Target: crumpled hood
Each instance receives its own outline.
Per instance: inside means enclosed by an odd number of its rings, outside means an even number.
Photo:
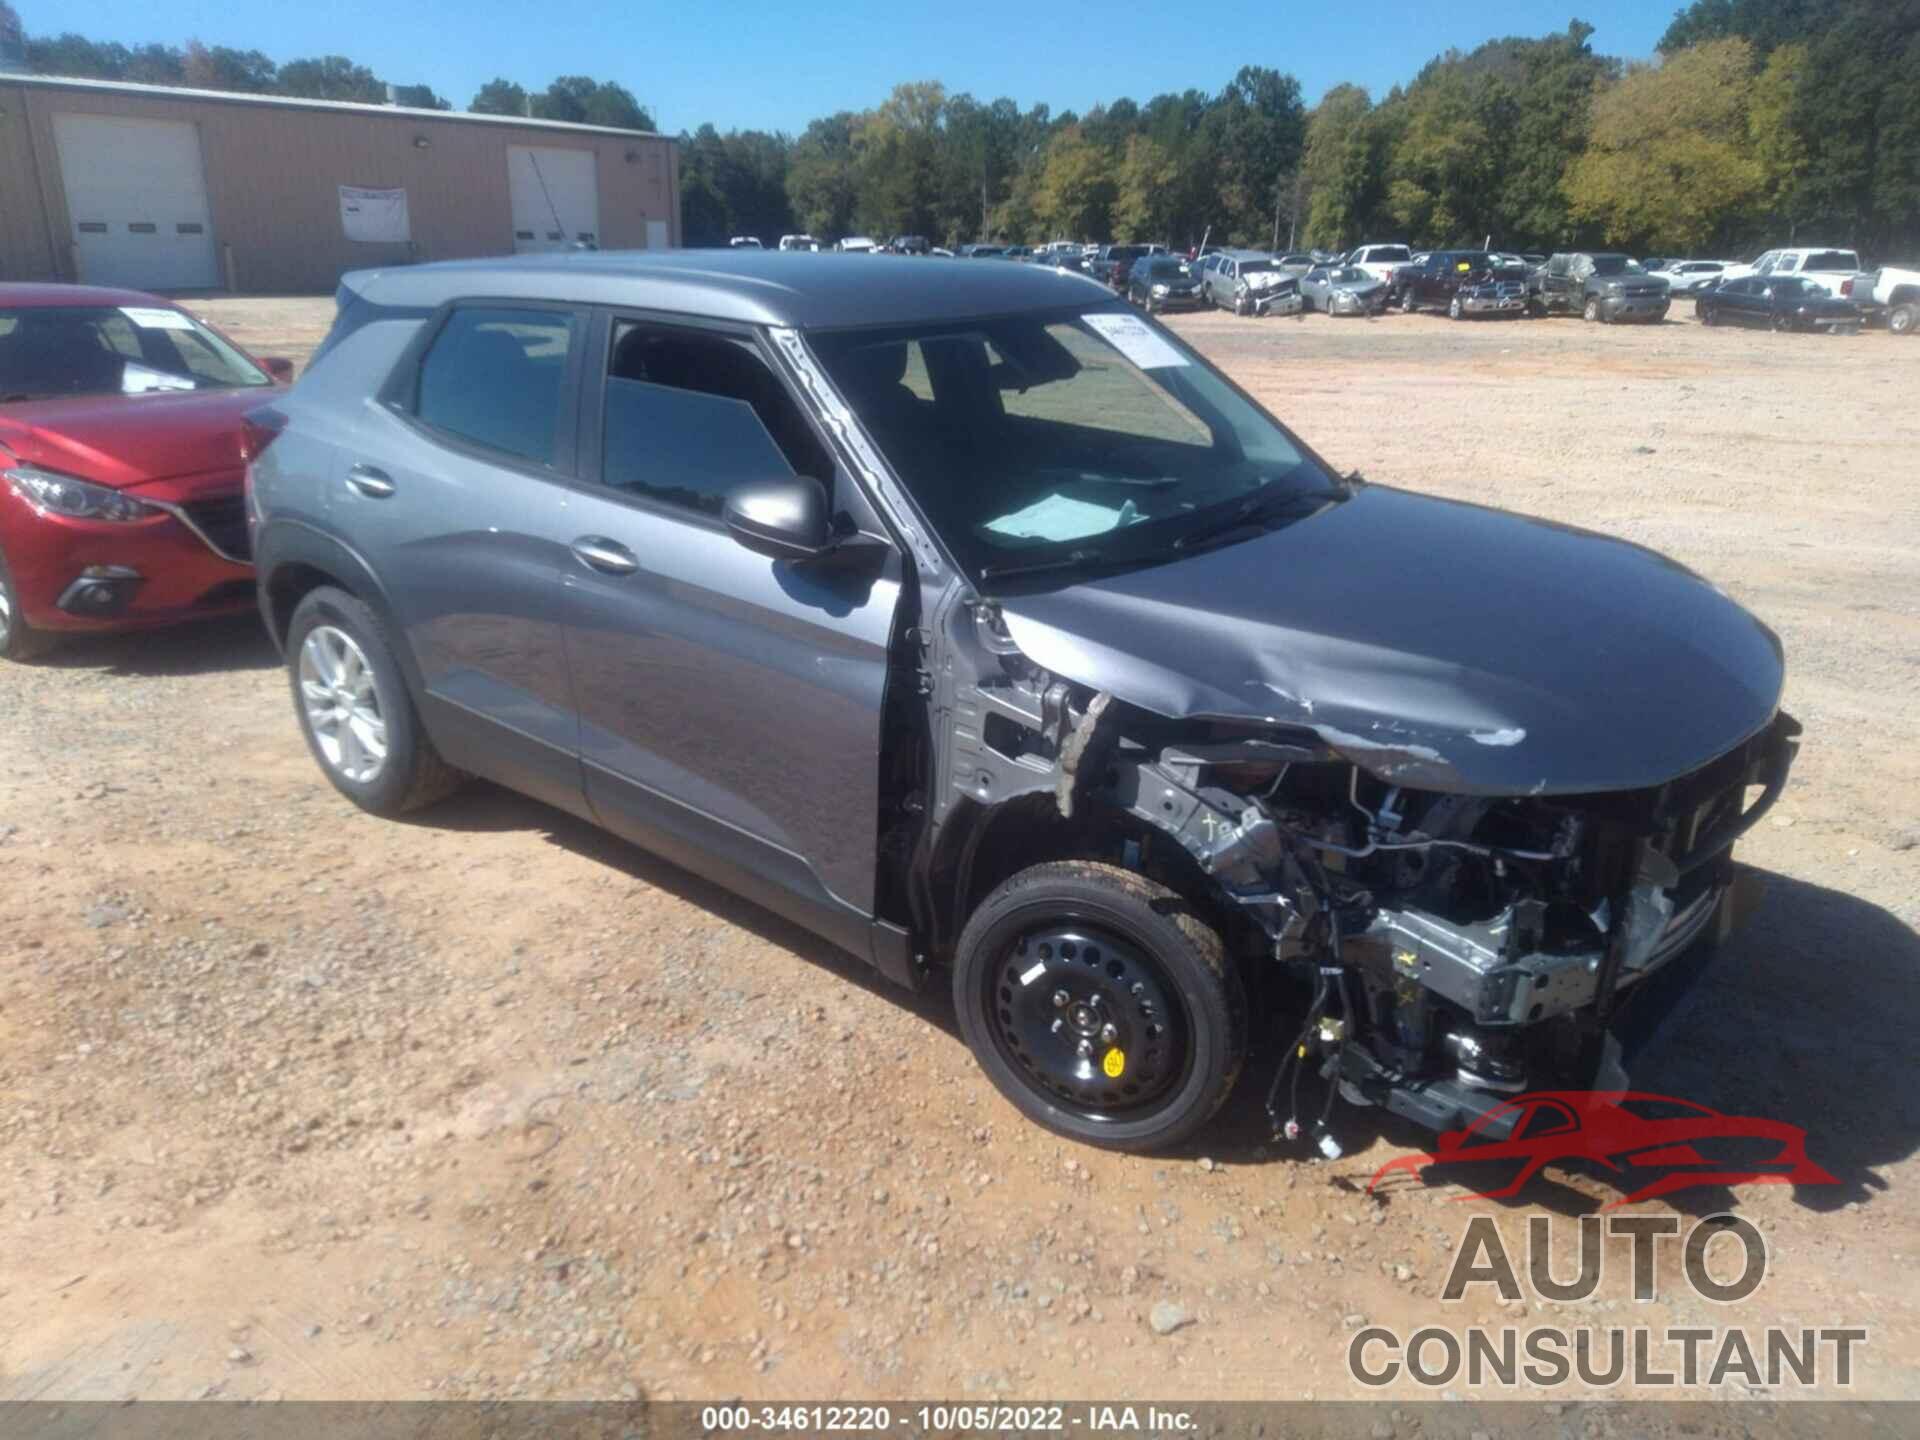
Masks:
[[[242,467],[240,424],[242,416],[285,392],[277,387],[243,388],[135,396],[105,395],[41,400],[0,406],[0,444],[21,460],[116,489],[150,480]]]
[[[1777,710],[1785,672],[1775,634],[1709,583],[1659,554],[1621,540],[1498,511],[1370,485],[1351,498],[1265,535],[1165,565],[1000,601],[1010,636],[1028,658],[1057,674],[1163,716],[1232,719],[1303,727],[1381,779],[1418,788],[1480,794],[1565,794],[1650,787],[1692,771],[1761,730]]]

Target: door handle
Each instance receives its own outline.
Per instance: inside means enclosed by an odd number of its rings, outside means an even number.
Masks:
[[[637,558],[627,547],[605,537],[589,535],[578,538],[570,547],[573,554],[589,568],[609,575],[624,575],[634,573],[640,567]]]
[[[376,467],[357,463],[347,471],[346,484],[368,498],[387,498],[396,493],[396,486],[387,474]]]

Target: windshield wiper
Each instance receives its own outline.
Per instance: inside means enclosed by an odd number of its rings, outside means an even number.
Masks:
[[[981,568],[980,577],[983,581],[1068,569],[1074,569],[1089,565],[1101,558],[1100,553],[1091,549],[1079,548],[1060,556],[1039,560],[986,565]]]
[[[1264,492],[1249,496],[1224,517],[1174,540],[1172,548],[1180,552],[1189,552],[1222,541],[1244,530],[1264,529],[1273,521],[1312,502],[1343,500],[1351,493],[1343,488],[1327,488],[1309,491],[1288,493],[1277,498]]]

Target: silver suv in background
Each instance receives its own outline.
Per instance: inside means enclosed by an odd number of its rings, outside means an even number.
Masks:
[[[620,834],[826,937],[905,985],[950,984],[962,1033],[996,1087],[1034,1121],[1091,1144],[1148,1150],[1194,1135],[1234,1090],[1254,1025],[1330,1080],[1307,1123],[1328,1150],[1335,1098],[1457,1130],[1524,1088],[1624,1088],[1622,1015],[1658,1016],[1743,903],[1730,851],[1783,787],[1797,727],[1778,711],[1784,664],[1774,635],[1713,585],[1637,545],[1343,476],[1177,338],[1081,278],[1037,266],[691,251],[435,264],[348,276],[333,330],[296,388],[256,417],[248,490],[262,613],[286,657],[293,714],[322,773],[357,806],[394,816],[483,775]]]

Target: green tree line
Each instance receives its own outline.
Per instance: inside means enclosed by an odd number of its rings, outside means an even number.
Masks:
[[[1411,81],[1377,98],[1355,84],[1337,84],[1309,109],[1292,74],[1249,63],[1216,93],[1195,89],[1097,105],[1083,114],[947,92],[937,81],[900,84],[877,107],[816,118],[800,135],[702,126],[679,136],[685,243],[718,245],[734,234],[924,234],[941,242],[1148,239],[1343,248],[1370,237],[1541,249],[1596,243],[1644,252],[1738,252],[1795,239],[1909,256],[1920,244],[1920,0],[1698,0],[1676,14],[1654,62],[1632,63],[1594,52],[1585,22],[1538,38],[1507,38],[1433,58]],[[338,55],[276,63],[256,50],[105,44],[69,34],[26,38],[28,65],[41,72],[376,102],[386,89],[373,72]],[[536,92],[502,77],[483,86],[468,109],[651,130],[653,117],[621,84],[569,75]],[[449,107],[421,85],[400,88],[401,103]]]
[[[943,241],[1150,240],[1344,248],[1368,238],[1545,249],[1590,243],[1646,252],[1740,253],[1793,240],[1847,244],[1879,253],[1920,249],[1920,0],[1700,0],[1677,14],[1653,63],[1630,63],[1594,52],[1585,22],[1539,38],[1508,38],[1435,57],[1408,83],[1377,99],[1356,84],[1335,85],[1309,110],[1294,76],[1250,64],[1217,94],[1196,90],[1098,105],[1083,115],[947,93],[937,82],[901,84],[875,109],[818,118],[798,137],[704,126],[682,137],[683,223],[688,244],[713,244],[735,234],[924,234]]]

